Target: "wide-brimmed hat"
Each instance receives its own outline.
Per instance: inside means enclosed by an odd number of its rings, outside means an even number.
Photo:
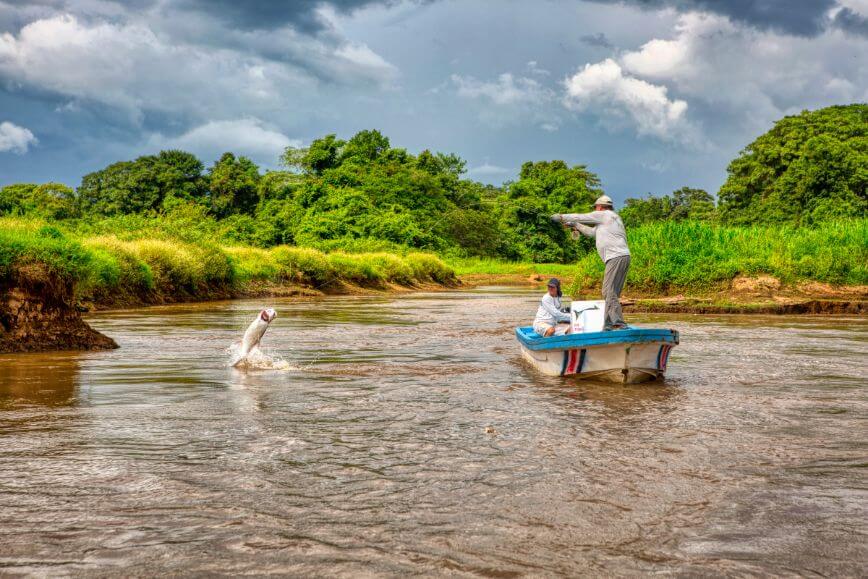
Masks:
[[[594,205],[602,205],[612,207],[613,205],[613,201],[610,197],[606,195],[602,195],[595,200]]]
[[[553,278],[551,279],[550,279],[547,285],[549,287],[556,287],[558,297],[562,296],[561,284],[558,278]]]

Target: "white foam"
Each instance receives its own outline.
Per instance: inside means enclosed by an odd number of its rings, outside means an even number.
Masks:
[[[234,343],[228,350],[230,357],[229,365],[238,369],[266,370],[279,371],[290,371],[299,370],[299,368],[290,364],[290,363],[276,355],[272,355],[257,348],[250,352],[243,360],[239,360],[240,343]]]

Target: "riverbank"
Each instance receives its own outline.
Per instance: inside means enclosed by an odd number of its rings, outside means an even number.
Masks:
[[[0,352],[57,349],[93,349],[114,347],[112,340],[91,330],[81,318],[81,312],[175,303],[273,296],[308,296],[446,288],[459,285],[525,285],[539,288],[548,277],[562,277],[567,295],[597,299],[603,267],[595,253],[589,253],[576,264],[511,263],[492,259],[452,259],[446,263],[433,254],[418,252],[327,253],[311,248],[276,246],[268,249],[221,244],[209,238],[180,240],[167,233],[129,232],[117,235],[87,235],[38,220],[0,218]],[[806,230],[775,230],[715,227],[699,223],[658,224],[637,229],[631,236],[634,257],[623,298],[626,312],[826,314],[865,314],[868,309],[868,254],[863,240],[868,236],[868,219]]]
[[[868,286],[837,286],[816,282],[802,282],[792,285],[783,284],[776,278],[769,276],[746,277],[740,276],[728,282],[723,282],[701,291],[675,287],[671,292],[642,291],[632,286],[629,277],[621,301],[626,313],[750,314],[795,314],[868,315]],[[575,287],[575,268],[571,271],[562,264],[540,264],[537,269],[546,273],[533,272],[534,266],[520,263],[515,273],[465,273],[459,276],[461,283],[466,287],[503,286],[538,288],[541,292],[550,277],[559,277],[565,287]],[[600,300],[600,285],[598,281],[584,285],[581,291],[569,295],[574,299]]]
[[[622,300],[627,311],[683,313],[864,314],[868,309],[868,219],[854,219],[823,223],[812,227],[771,226],[733,227],[690,221],[653,223],[628,230],[632,259]],[[469,285],[516,285],[539,286],[550,277],[561,278],[565,293],[571,297],[599,299],[604,265],[592,249],[575,264],[550,264],[518,263],[486,258],[456,259],[448,261],[463,282]]]
[[[82,311],[263,296],[321,295],[455,286],[459,283],[452,269],[431,253],[411,252],[399,256],[387,253],[324,253],[314,249],[282,246],[267,249],[180,241],[167,238],[122,239],[114,236],[78,237],[43,222],[0,218],[0,352],[78,349],[102,349],[116,347],[111,339],[89,328],[81,318]]]

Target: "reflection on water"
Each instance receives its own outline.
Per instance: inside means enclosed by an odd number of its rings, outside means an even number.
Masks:
[[[77,383],[79,370],[79,355],[75,353],[54,353],[48,356],[41,354],[32,354],[0,355],[0,409],[32,405],[57,406],[66,406],[75,403],[75,387]]]
[[[541,377],[522,362],[511,330],[534,315],[538,295],[520,290],[480,290],[431,294],[276,301],[279,316],[262,341],[265,351],[293,365],[289,372],[229,369],[227,350],[263,304],[252,300],[100,314],[91,321],[119,342],[120,350],[87,354],[42,354],[0,358],[0,570],[16,573],[283,573],[299,575],[422,574],[538,575],[543,574],[860,574],[868,557],[865,492],[868,324],[861,318],[644,316],[633,320],[678,328],[684,341],[673,353],[667,383],[626,387]]]

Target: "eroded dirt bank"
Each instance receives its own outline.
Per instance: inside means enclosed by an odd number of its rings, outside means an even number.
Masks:
[[[80,311],[75,302],[73,284],[65,281],[42,265],[29,265],[18,269],[14,275],[0,283],[0,352],[16,352],[54,350],[100,350],[117,348],[115,341],[93,329],[82,319]]]

